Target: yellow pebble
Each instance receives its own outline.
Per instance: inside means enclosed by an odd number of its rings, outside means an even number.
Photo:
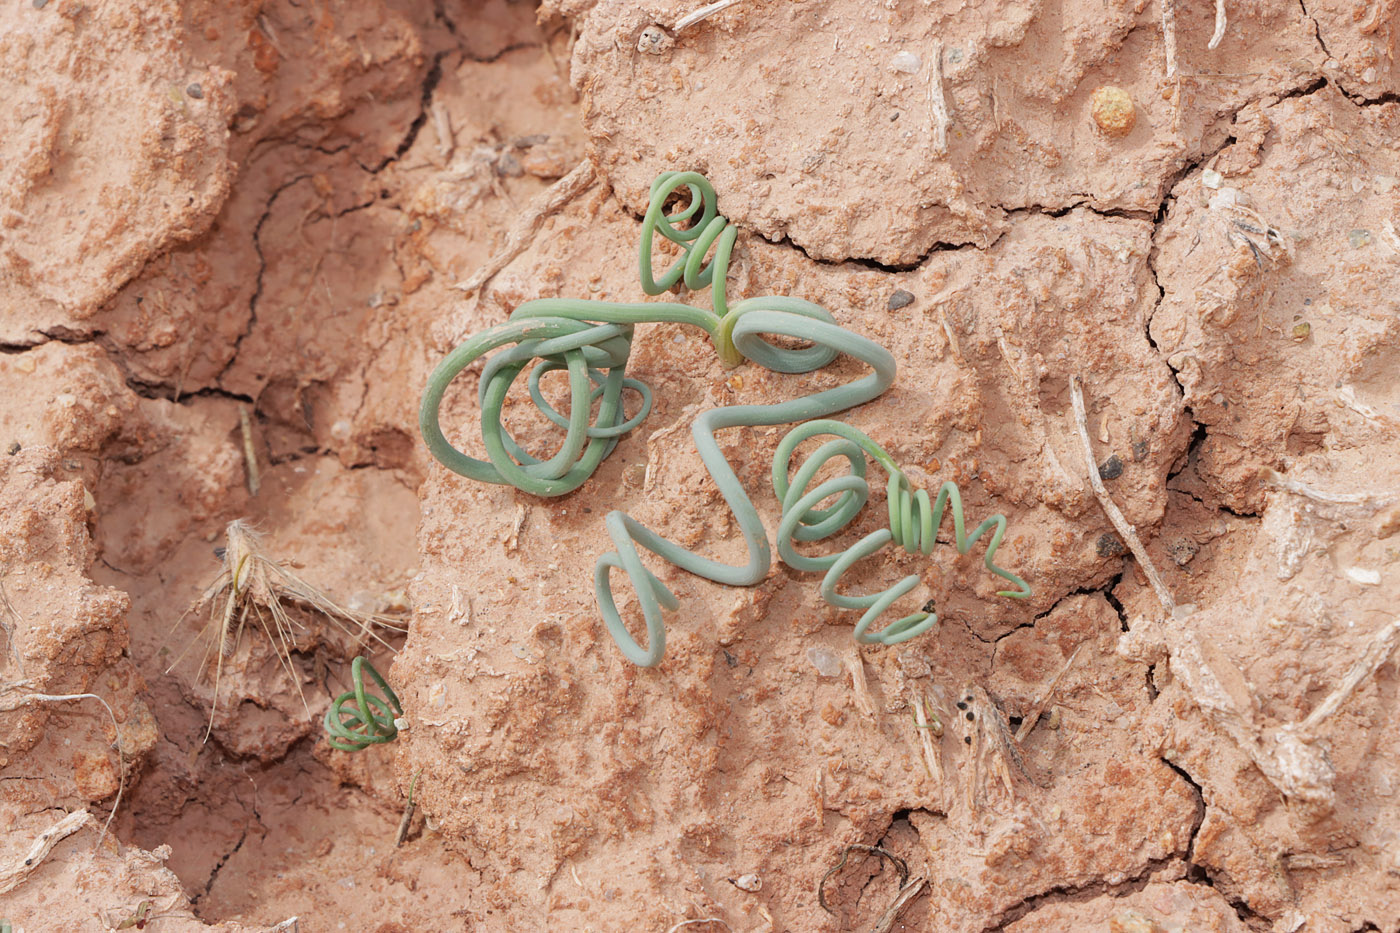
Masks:
[[[1091,114],[1095,123],[1101,131],[1110,136],[1125,136],[1131,131],[1135,123],[1135,111],[1132,99],[1125,89],[1114,86],[1103,86],[1094,91],[1091,97]]]

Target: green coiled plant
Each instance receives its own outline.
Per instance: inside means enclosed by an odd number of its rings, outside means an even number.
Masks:
[[[327,711],[324,722],[328,742],[332,747],[346,751],[359,751],[371,745],[390,742],[397,737],[398,730],[395,719],[404,715],[399,698],[387,682],[365,657],[356,657],[351,664],[352,689],[338,696]],[[366,669],[384,693],[385,699],[367,692],[363,677]],[[351,700],[355,701],[354,708],[347,710],[344,706]]]
[[[827,417],[879,397],[893,382],[897,364],[885,348],[838,325],[825,307],[791,296],[761,296],[729,303],[725,284],[737,232],[719,212],[713,187],[697,172],[666,172],[653,182],[641,234],[639,269],[643,292],[656,296],[681,283],[694,292],[712,286],[710,309],[673,302],[623,303],[555,298],[525,302],[504,323],[479,333],[455,348],[430,375],[420,410],[420,429],[431,454],[451,470],[475,480],[512,485],[536,496],[568,494],[587,480],[625,434],[646,420],[653,400],[649,387],[625,374],[636,323],[673,322],[697,326],[709,336],[726,367],[749,361],[778,373],[806,373],[822,368],[844,353],[868,365],[871,373],[846,384],[782,403],[723,407],[702,412],[691,425],[695,446],[736,520],[747,548],[747,563],[731,565],[702,556],[656,534],[619,510],[609,513],[604,522],[615,549],[597,559],[594,577],[597,601],[606,626],[624,655],[639,666],[655,666],[665,654],[664,609],[677,609],[678,599],[642,562],[639,547],[706,579],[736,587],[758,584],[772,565],[770,543],[756,508],[714,438],[721,429],[805,422],[782,439],[773,464],[773,483],[783,507],[778,536],[780,557],[797,571],[826,571],[820,592],[832,606],[864,610],[854,635],[863,643],[895,644],[915,637],[937,624],[933,612],[919,611],[872,632],[873,623],[919,582],[913,574],[878,594],[844,595],[836,587],[854,564],[893,541],[912,553],[930,554],[942,517],[952,514],[957,551],[964,554],[990,529],[984,566],[1016,586],[1001,596],[1026,599],[1031,591],[1023,579],[993,563],[1007,524],[1000,514],[987,519],[967,535],[958,487],[946,481],[935,498],[914,489],[890,456],[864,433]],[[441,431],[439,409],[448,386],[471,362],[503,346],[483,366],[479,389],[481,435],[487,460],[475,459],[454,447]],[[815,557],[798,554],[793,543],[823,540],[846,528],[869,499],[865,457],[874,458],[889,474],[890,527],[869,534],[844,552]],[[537,459],[514,440],[501,421],[504,400],[526,367],[529,396],[545,418],[564,430],[564,442],[550,459]],[[646,631],[645,647],[632,636],[618,612],[612,586],[612,571],[626,572],[641,607]],[[567,414],[552,408],[540,390],[540,378],[551,371],[567,371],[571,399]],[[661,276],[653,274],[652,249],[657,234],[678,245],[681,254]],[[820,435],[834,435],[790,479],[791,456],[802,441]],[[852,472],[807,489],[824,463],[844,456]],[[641,397],[638,413],[626,419],[622,393],[629,388]],[[688,204],[667,215],[664,205],[683,188],[689,196]],[[794,349],[764,339],[776,335],[810,345]],[[834,495],[837,501],[824,509],[817,505]]]

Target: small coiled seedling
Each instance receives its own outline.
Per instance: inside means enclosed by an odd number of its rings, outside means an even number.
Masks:
[[[403,712],[399,699],[387,682],[365,657],[356,657],[351,664],[352,689],[338,696],[325,716],[324,726],[329,744],[334,748],[346,751],[359,751],[373,744],[387,743],[396,738],[398,731],[395,721]],[[386,699],[367,692],[363,676],[366,669],[385,694]],[[356,707],[347,711],[344,704],[353,699]]]
[[[683,282],[691,292],[711,287],[711,309],[672,302],[623,303],[557,298],[526,301],[505,322],[475,335],[454,349],[430,375],[420,410],[420,429],[431,454],[445,466],[468,478],[514,486],[534,495],[559,496],[580,487],[627,433],[645,420],[653,402],[649,386],[625,374],[636,323],[673,322],[697,326],[710,337],[723,364],[733,367],[747,360],[777,373],[807,373],[822,368],[844,353],[868,365],[871,373],[848,383],[784,403],[720,407],[700,413],[691,427],[698,453],[736,519],[747,549],[748,562],[733,566],[702,556],[656,534],[621,511],[610,512],[604,521],[615,550],[599,557],[594,574],[596,598],[607,629],[627,658],[642,667],[659,664],[666,648],[662,610],[678,608],[676,596],[642,563],[639,546],[692,573],[729,586],[759,584],[771,566],[771,548],[759,514],[714,438],[720,429],[805,422],[782,439],[773,464],[773,483],[783,509],[778,536],[780,557],[797,571],[826,571],[820,592],[829,604],[864,611],[854,633],[861,643],[895,644],[916,637],[937,623],[932,611],[915,612],[872,632],[873,623],[919,582],[913,574],[877,594],[849,595],[838,592],[839,581],[853,565],[893,541],[911,553],[930,554],[942,517],[952,514],[957,551],[964,554],[990,529],[984,565],[1017,587],[999,595],[1021,599],[1032,591],[1020,577],[995,565],[994,556],[1005,534],[1006,518],[995,514],[967,534],[959,490],[951,481],[943,483],[935,499],[912,486],[889,454],[861,431],[827,417],[879,397],[892,384],[897,364],[885,348],[838,325],[828,309],[789,295],[752,297],[729,304],[726,281],[737,232],[719,212],[713,187],[697,172],[666,172],[653,182],[641,233],[639,268],[642,291],[656,296]],[[487,460],[475,459],[452,446],[440,429],[439,410],[448,385],[473,361],[504,346],[483,365],[479,389],[481,434]],[[793,543],[823,540],[846,528],[867,502],[866,455],[878,461],[889,475],[890,526],[867,535],[845,552],[814,557],[798,554]],[[528,366],[528,393],[541,414],[564,431],[564,441],[552,458],[540,460],[522,448],[502,425],[502,411],[509,389]],[[642,609],[647,641],[645,647],[630,634],[618,611],[612,589],[612,571],[626,572]],[[567,371],[571,401],[566,415],[550,405],[540,390],[540,378],[551,371]],[[651,254],[657,233],[678,246],[681,254],[659,278],[654,273]],[[803,440],[820,435],[834,435],[788,480],[793,453]],[[852,472],[808,488],[824,463],[845,457]],[[638,413],[625,418],[622,393],[629,388],[641,398]],[[664,205],[684,188],[690,203],[668,215]],[[807,343],[794,349],[764,339],[766,334]],[[835,495],[834,505],[816,507]]]

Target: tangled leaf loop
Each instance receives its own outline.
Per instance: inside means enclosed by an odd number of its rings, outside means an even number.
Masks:
[[[837,589],[842,577],[861,560],[893,542],[912,554],[930,555],[944,514],[952,515],[955,547],[964,555],[985,532],[995,528],[983,561],[988,570],[1015,584],[1018,589],[999,591],[998,596],[1026,599],[1032,591],[1022,578],[997,566],[993,560],[1005,533],[1006,519],[998,514],[983,521],[969,536],[959,489],[951,480],[943,483],[934,501],[924,489],[915,490],[890,456],[863,432],[842,422],[818,419],[796,427],[785,436],[774,456],[772,481],[783,509],[778,531],[779,556],[797,571],[826,571],[820,592],[828,603],[842,608],[866,610],[853,633],[859,643],[891,645],[912,639],[937,625],[937,615],[928,608],[902,618],[873,633],[870,625],[898,599],[918,586],[919,576],[909,575],[880,593],[857,596],[842,595]],[[882,465],[889,475],[887,491],[889,525],[870,533],[842,553],[814,557],[798,553],[794,543],[822,540],[840,532],[852,521],[869,499],[870,487],[865,477],[867,455]],[[789,481],[792,455],[804,440],[823,435],[835,436],[806,459]],[[808,488],[823,465],[837,458],[846,458],[851,471]],[[836,503],[822,510],[815,506],[835,495]]]
[[[620,303],[571,299],[540,299],[520,305],[506,323],[483,331],[455,348],[430,375],[420,411],[420,428],[431,453],[448,468],[476,480],[512,485],[533,495],[560,496],[579,488],[616,446],[620,437],[643,422],[653,404],[650,388],[625,374],[635,324],[666,321],[696,326],[709,335],[726,367],[749,361],[777,373],[812,373],[845,354],[865,364],[872,372],[845,384],[780,404],[731,406],[702,412],[691,427],[697,451],[736,520],[747,549],[747,563],[733,566],[705,557],[657,535],[621,511],[611,511],[604,522],[615,549],[597,559],[594,577],[596,596],[605,625],[626,657],[640,666],[655,666],[665,654],[664,609],[677,609],[677,597],[641,562],[644,549],[683,569],[722,584],[746,587],[762,581],[772,563],[769,541],[758,512],[717,443],[714,433],[729,428],[808,422],[788,434],[775,457],[772,482],[784,507],[778,542],[782,559],[797,570],[825,570],[822,595],[833,606],[866,610],[855,630],[859,641],[891,644],[914,637],[937,623],[934,615],[920,611],[870,634],[871,624],[919,581],[912,574],[882,593],[856,597],[836,592],[840,579],[855,563],[893,541],[912,553],[930,554],[941,517],[951,510],[960,554],[994,527],[984,564],[1019,588],[1000,595],[1023,599],[1031,593],[1024,581],[992,563],[1007,524],[1001,515],[990,517],[967,536],[957,486],[944,482],[935,502],[922,490],[915,492],[890,456],[863,433],[826,417],[877,398],[893,383],[896,362],[885,348],[836,324],[829,310],[789,295],[752,297],[729,304],[726,285],[737,232],[720,213],[713,187],[697,172],[666,172],[654,181],[642,227],[639,267],[642,291],[656,296],[681,283],[693,291],[712,287],[709,310],[675,302]],[[472,458],[450,444],[441,431],[439,411],[449,383],[477,359],[509,344],[484,364],[479,389],[481,433],[487,460]],[[869,498],[864,459],[869,454],[889,472],[890,527],[873,533],[843,553],[810,558],[796,552],[793,542],[825,539],[849,525]],[[502,408],[515,379],[529,366],[528,394],[543,417],[564,431],[564,440],[552,458],[539,459],[520,446],[502,424]],[[645,647],[628,631],[611,590],[614,569],[625,572],[641,607],[646,633]],[[542,375],[567,371],[570,399],[567,415],[550,405],[539,388]],[[835,435],[788,482],[791,455],[803,440],[821,434]],[[657,235],[679,247],[679,255],[659,277],[652,267]],[[807,489],[825,461],[846,457],[852,473]],[[626,417],[623,393],[629,389],[640,398],[637,414]],[[768,339],[786,338],[807,344],[794,348]],[[667,214],[667,206],[679,197],[689,201]],[[838,501],[825,509],[816,506],[834,494]]]
[[[397,735],[396,717],[404,715],[398,696],[386,681],[365,657],[357,657],[352,661],[351,674],[353,689],[338,696],[325,716],[324,725],[330,746],[345,751],[359,751],[371,745],[391,742]],[[366,692],[363,675],[366,668],[388,700]],[[353,698],[356,706],[348,711],[344,705]]]

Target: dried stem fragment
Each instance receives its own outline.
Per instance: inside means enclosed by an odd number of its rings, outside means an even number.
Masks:
[[[1158,573],[1136,531],[1110,497],[1098,472],[1087,427],[1087,420],[1079,376],[1071,378],[1071,397],[1075,419],[1084,452],[1089,479],[1095,495],[1108,518],[1130,549],[1149,580],[1159,600],[1170,616],[1176,608],[1176,601]]]
[[[593,184],[596,176],[594,166],[588,159],[584,159],[580,164],[532,200],[509,231],[503,248],[489,259],[486,264],[466,280],[453,286],[468,295],[479,289],[529,246],[544,220],[558,211]]]
[[[1059,682],[1072,665],[1084,646],[1080,644],[1047,686],[1023,720],[1015,735],[1015,739],[1018,744],[1025,740],[1038,722],[1046,706],[1052,697]]]
[[[0,894],[5,894],[15,889],[34,872],[57,844],[86,825],[90,818],[87,810],[83,809],[69,814],[39,835],[25,855],[6,865],[0,865]]]
[[[947,135],[951,122],[943,86],[943,43],[936,39],[933,43],[929,95],[933,124],[934,151],[938,156],[947,155]]]
[[[1296,728],[1297,733],[1305,738],[1311,738],[1322,723],[1336,713],[1360,684],[1375,673],[1388,659],[1400,641],[1400,618],[1383,627],[1374,635],[1362,654],[1351,666],[1338,685]]]
[[[927,698],[915,692],[911,699],[914,709],[914,719],[919,736],[924,759],[928,772],[939,788],[940,798],[945,784],[945,775],[941,760],[939,745],[934,739],[942,735],[942,724],[935,719],[931,721],[929,717]]]
[[[1171,80],[1176,76],[1177,70],[1174,0],[1160,0],[1163,38],[1166,64],[1166,77]]]
[[[1215,28],[1207,47],[1212,51],[1218,47],[1224,36],[1227,26],[1227,17],[1225,0],[1216,0]]]
[[[246,480],[250,495],[256,496],[260,488],[260,477],[255,445],[252,430],[250,414],[246,406],[239,405],[239,410],[241,438],[246,470]]]
[[[717,0],[686,15],[677,20],[673,27],[672,32],[678,32],[710,16],[737,4],[740,0]]]
[[[1260,471],[1260,479],[1266,484],[1315,501],[1330,504],[1348,504],[1384,506],[1397,497],[1366,493],[1333,493],[1320,490],[1288,477],[1269,468],[1265,468]]]
[[[899,916],[923,891],[927,886],[928,882],[924,877],[918,877],[907,883],[901,888],[892,904],[880,916],[871,929],[871,933],[891,933]]]
[[[723,926],[725,930],[733,929],[722,918],[716,917],[709,917],[707,918],[700,918],[681,921],[668,929],[666,933],[674,933],[689,926],[700,924],[719,924]]]
[[[853,648],[846,657],[846,665],[851,677],[854,701],[857,708],[862,714],[873,720],[877,717],[877,709],[865,675],[863,658],[858,649]]]

